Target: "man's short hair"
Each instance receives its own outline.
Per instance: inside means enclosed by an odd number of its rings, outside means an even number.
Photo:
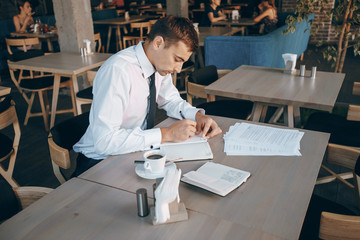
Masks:
[[[148,36],[148,40],[153,41],[156,36],[162,36],[165,42],[165,47],[169,47],[171,44],[175,44],[180,41],[180,40],[184,42],[186,46],[191,50],[189,51],[195,52],[199,46],[198,34],[196,32],[192,22],[187,18],[172,16],[170,15],[166,17],[159,19],[152,27],[150,32]]]

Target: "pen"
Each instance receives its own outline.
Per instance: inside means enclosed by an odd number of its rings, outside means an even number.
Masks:
[[[183,113],[182,112],[181,110],[180,112],[179,112],[182,118],[182,119],[186,119]]]

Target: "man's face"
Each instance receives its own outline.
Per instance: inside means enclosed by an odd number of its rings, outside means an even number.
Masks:
[[[169,46],[165,48],[165,42],[163,41],[158,43],[156,52],[155,57],[152,62],[159,74],[163,76],[170,74],[174,72],[180,73],[183,63],[187,61],[190,57],[192,53],[182,40]]]

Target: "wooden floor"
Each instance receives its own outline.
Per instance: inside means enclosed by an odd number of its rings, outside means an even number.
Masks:
[[[2,74],[1,79],[1,85],[12,87],[12,96],[15,102],[21,128],[21,134],[20,145],[16,162],[14,174],[15,180],[22,186],[42,186],[55,188],[60,185],[53,173],[50,158],[47,141],[48,133],[45,131],[42,118],[30,118],[28,125],[24,127],[23,123],[27,106],[26,103],[10,80],[8,74]],[[344,71],[346,74],[345,82],[341,90],[337,105],[342,106],[352,103],[360,105],[360,97],[355,97],[351,96],[352,83],[355,81],[360,81],[357,77],[360,76],[360,57],[354,57],[350,56],[345,64]],[[347,189],[340,184],[336,183],[330,183],[315,187],[314,192],[329,199],[333,200],[344,205],[360,214],[360,210],[351,191]],[[321,59],[321,54],[311,51],[307,51],[304,60],[301,64],[306,64],[307,69],[311,69],[311,66],[318,66],[318,71],[331,71],[329,64],[318,62],[318,59]],[[59,108],[68,108],[71,104],[70,97],[64,92],[60,92],[59,101]],[[56,116],[56,123],[71,117],[71,114],[62,114]],[[159,122],[166,118],[164,112],[159,111],[155,122]],[[38,100],[36,100],[35,107],[39,112],[40,109]],[[4,134],[11,134],[11,129],[5,129]],[[337,171],[344,171],[344,169],[337,169]],[[196,104],[202,101],[195,101]],[[298,61],[297,69],[300,63]]]

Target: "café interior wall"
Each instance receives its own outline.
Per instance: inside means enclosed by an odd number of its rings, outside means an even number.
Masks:
[[[11,19],[15,15],[19,14],[19,11],[17,5],[17,0],[0,0],[0,20]],[[34,16],[52,15],[53,13],[53,9],[52,0],[35,0],[33,5],[32,7],[35,14]]]

